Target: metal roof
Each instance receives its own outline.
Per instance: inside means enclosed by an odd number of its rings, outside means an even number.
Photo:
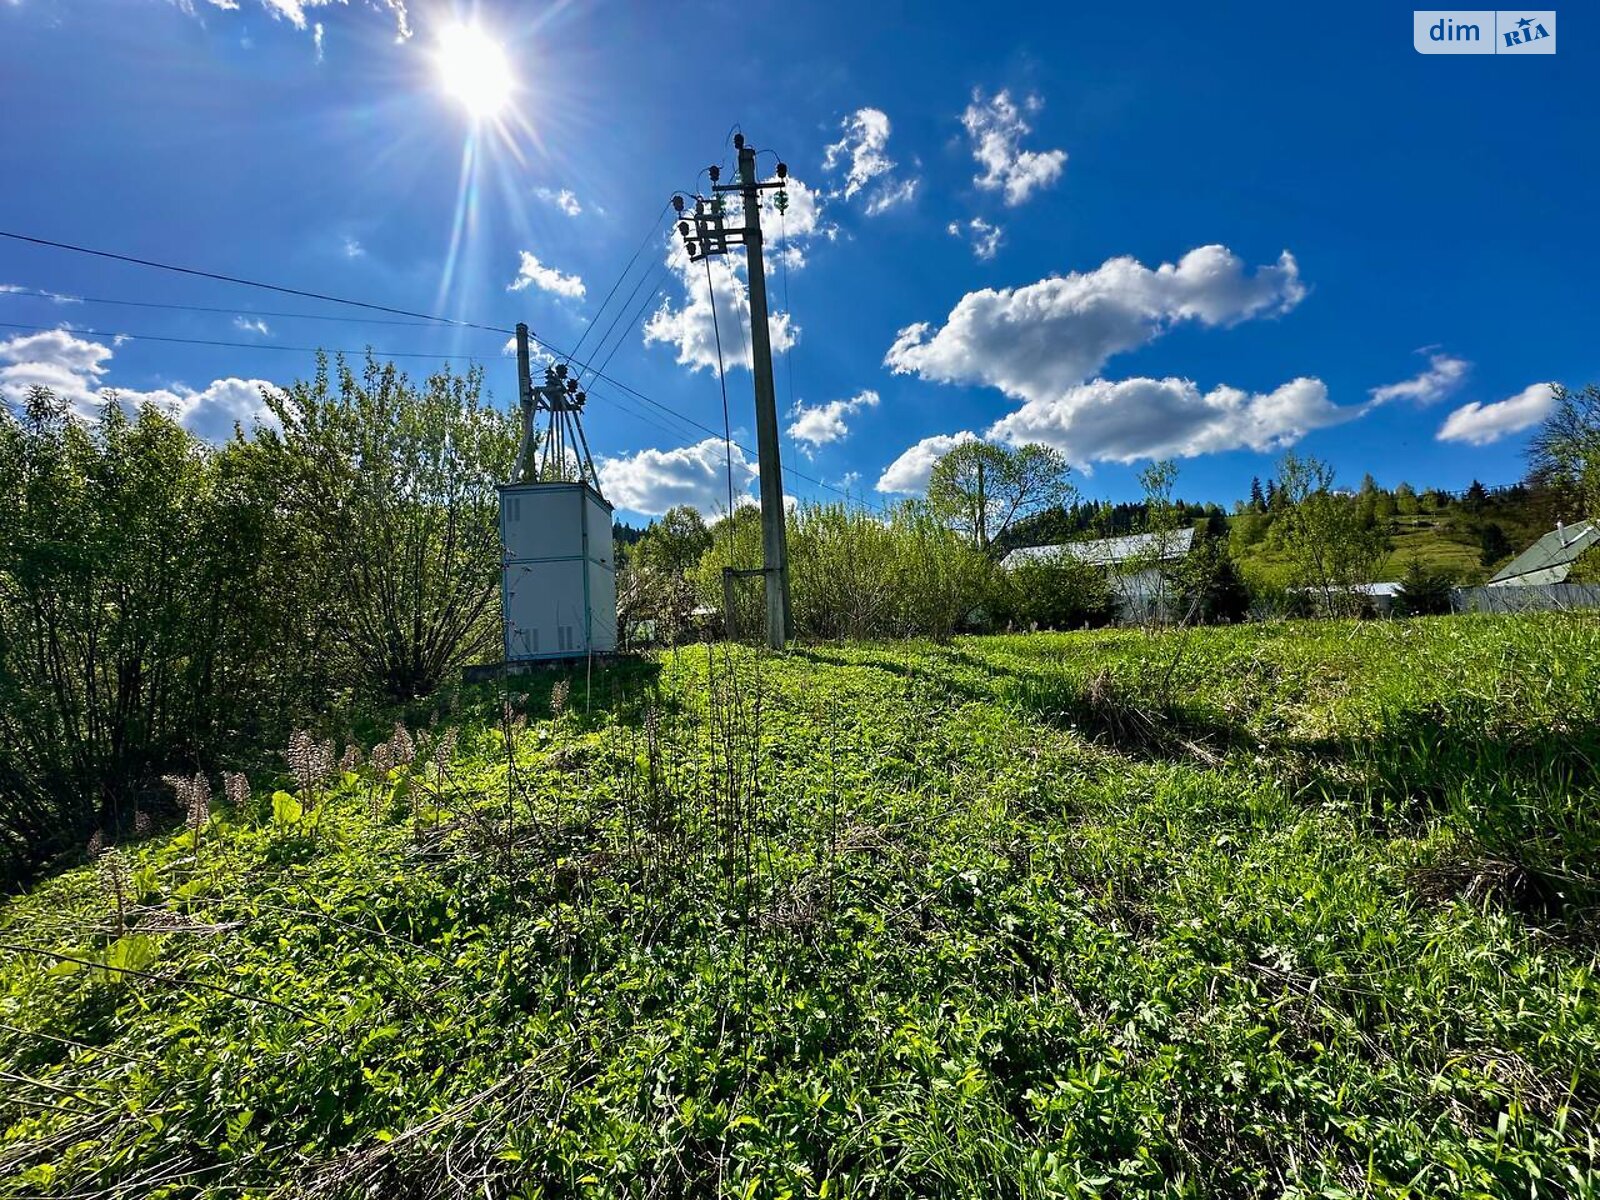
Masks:
[[[1492,577],[1489,584],[1504,583],[1535,572],[1548,571],[1554,572],[1550,582],[1559,582],[1565,578],[1573,563],[1589,548],[1600,543],[1600,528],[1595,522],[1586,520],[1553,530],[1542,537],[1531,547],[1515,558]]]
[[[1000,565],[1009,568],[1028,562],[1045,562],[1064,557],[1070,557],[1095,566],[1113,566],[1132,560],[1170,561],[1184,557],[1190,550],[1195,532],[1193,525],[1163,533],[1146,533],[1054,545],[1019,548],[1007,554]]]

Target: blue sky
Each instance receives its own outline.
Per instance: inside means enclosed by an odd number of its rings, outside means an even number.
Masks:
[[[723,488],[722,405],[710,354],[704,275],[676,258],[661,206],[710,162],[731,162],[731,126],[790,164],[789,248],[771,264],[780,399],[788,493],[828,500],[841,488],[879,505],[918,488],[935,453],[964,436],[1047,441],[1068,453],[1086,496],[1127,498],[1149,456],[1178,457],[1181,495],[1232,502],[1290,446],[1332,461],[1342,479],[1450,487],[1514,481],[1553,380],[1576,386],[1599,378],[1593,294],[1600,264],[1593,214],[1600,176],[1591,13],[1562,9],[1555,56],[1419,56],[1412,47],[1411,12],[1388,5],[874,5],[449,3],[423,0],[0,0],[0,136],[11,171],[0,199],[1,229],[501,327],[523,320],[555,347],[605,345],[606,373],[665,407],[596,379],[586,425],[610,497],[633,519],[682,500],[712,507]],[[85,404],[106,386],[168,404],[208,437],[252,417],[257,386],[308,374],[314,345],[481,360],[502,403],[516,394],[503,334],[366,321],[354,310],[0,240],[0,322],[0,349],[0,390],[46,381]],[[495,118],[475,117],[440,77],[440,40],[465,23],[505,48],[516,90]],[[750,376],[739,368],[742,266],[720,263],[715,276],[736,438],[753,445]],[[221,309],[209,312],[51,300],[28,292]],[[242,343],[226,347],[145,341],[137,335]]]

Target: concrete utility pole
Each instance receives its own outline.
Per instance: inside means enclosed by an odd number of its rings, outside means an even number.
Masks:
[[[511,482],[517,483],[526,482],[526,473],[531,464],[536,438],[534,427],[535,402],[531,377],[529,330],[527,324],[519,322],[515,328],[520,407],[522,422],[522,436]]]
[[[768,639],[769,646],[780,650],[793,635],[782,476],[760,217],[760,192],[776,188],[780,211],[787,205],[787,164],[777,163],[775,182],[758,182],[755,151],[740,132],[733,137],[738,154],[738,181],[732,184],[719,184],[720,168],[709,167],[713,195],[710,200],[696,195],[692,220],[681,220],[678,226],[692,262],[728,252],[730,244],[741,244],[746,248],[751,328],[752,369],[755,399]],[[744,221],[743,228],[724,225],[724,193],[741,193]],[[685,214],[685,197],[675,194],[672,204],[681,217]]]

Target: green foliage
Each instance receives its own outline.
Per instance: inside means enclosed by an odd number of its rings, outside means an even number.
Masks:
[[[922,503],[905,501],[884,519],[843,505],[804,505],[787,515],[795,633],[802,638],[948,636],[987,600],[994,569],[988,559]],[[694,572],[695,589],[703,605],[723,609],[723,567],[753,571],[763,563],[759,512],[747,507],[713,527],[713,544]],[[736,624],[742,638],[753,639],[766,627],[761,578],[738,580],[734,589]]]
[[[657,644],[673,645],[700,632],[694,617],[696,602],[693,585],[688,578],[714,541],[697,509],[681,505],[670,510],[650,526],[637,542],[618,572],[618,618],[625,637],[631,637],[636,630],[648,630]]]
[[[309,544],[301,569],[315,575],[316,626],[337,632],[325,644],[346,683],[405,699],[435,690],[451,671],[491,650],[498,638],[499,548],[496,484],[508,475],[521,434],[518,419],[482,400],[480,368],[460,377],[445,370],[417,386],[393,366],[368,359],[359,377],[341,358],[330,372],[324,359],[313,378],[266,398],[280,429],[263,428],[252,446],[281,485],[281,503]]]
[[[47,391],[36,389],[19,415],[0,404],[0,696],[0,887],[35,864],[82,844],[96,826],[128,827],[146,786],[170,764],[220,749],[237,730],[260,724],[285,702],[285,672],[266,657],[277,626],[278,601],[260,567],[264,525],[271,519],[269,495],[241,470],[233,447],[212,453],[168,417],[148,406],[131,417],[112,400],[92,422],[81,421]]]
[[[1486,568],[1495,567],[1515,553],[1515,549],[1499,524],[1491,522],[1483,526],[1480,537],[1480,564]]]
[[[1067,553],[1047,559],[1029,558],[1004,570],[993,592],[993,616],[997,625],[1021,628],[1070,629],[1108,624],[1116,614],[1116,602],[1104,568],[1083,562]]]
[[[1570,493],[1582,511],[1570,515],[1600,518],[1600,385],[1592,384],[1576,392],[1554,383],[1554,402],[1550,414],[1529,443],[1529,460],[1533,476],[1553,484]]]
[[[528,693],[469,692],[460,753],[340,773],[319,788],[320,840],[293,838],[248,808],[219,811],[203,862],[175,838],[124,850],[150,883],[119,933],[102,871],[70,871],[0,909],[0,1196],[124,1195],[946,1197],[1595,1196],[1600,995],[1590,923],[1600,875],[1599,621],[1556,615],[967,638],[948,644],[848,645],[784,656],[741,650],[664,654],[654,681],[635,668],[573,679],[560,713],[548,679]]]
[[[1251,593],[1233,558],[1227,537],[1213,535],[1208,529],[1204,536],[1198,536],[1189,554],[1171,570],[1180,614],[1203,624],[1230,623],[1244,620],[1251,608]]]
[[[431,692],[458,666],[498,643],[498,555],[495,488],[516,450],[517,422],[479,399],[479,376],[437,375],[418,388],[394,370],[369,361],[361,375],[322,363],[314,380],[263,397],[281,428],[263,428],[218,447],[203,443],[153,407],[130,414],[111,400],[94,421],[83,421],[41,388],[18,413],[0,410],[0,686],[0,887],[48,861],[80,850],[96,829],[117,835],[165,800],[153,782],[170,770],[191,771],[200,760],[235,766],[331,705]]]
[[[1350,615],[1360,610],[1361,599],[1354,586],[1369,582],[1386,548],[1386,539],[1379,529],[1365,527],[1360,518],[1359,498],[1334,492],[1332,469],[1315,459],[1302,459],[1287,454],[1281,463],[1276,496],[1282,509],[1271,529],[1290,562],[1289,584],[1310,593],[1317,610],[1327,615]]]
[[[927,491],[928,508],[963,534],[976,548],[985,549],[1018,521],[1039,512],[1074,502],[1077,493],[1069,481],[1070,467],[1061,452],[1039,443],[1013,447],[973,439],[955,447],[940,458],[932,470]]]
[[[1401,581],[1401,585],[1394,599],[1395,615],[1408,616],[1442,615],[1451,611],[1451,594],[1456,582],[1449,574],[1428,570],[1419,560],[1413,559]]]
[[[649,527],[633,548],[631,559],[637,566],[663,573],[683,575],[694,569],[703,555],[712,546],[712,537],[700,513],[690,505],[671,508]]]

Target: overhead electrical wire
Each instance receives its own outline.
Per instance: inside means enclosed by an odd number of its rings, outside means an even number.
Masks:
[[[43,298],[62,303],[102,305],[264,318],[305,320],[354,324],[363,324],[425,328],[431,327],[433,322],[421,320],[397,320],[372,317],[356,317],[298,312],[208,306],[75,295],[38,289],[8,287],[0,291],[0,297],[13,296]]]
[[[276,343],[205,339],[73,328],[63,331],[70,334],[153,342],[240,349],[361,356],[368,354],[386,358],[415,358],[436,360],[459,359],[476,359],[482,356],[457,353],[433,353],[378,350],[370,347],[360,350],[285,345]],[[31,332],[60,332],[60,327],[0,322],[0,329],[12,329]]]
[[[712,317],[717,359],[718,378],[721,394],[724,422],[723,434],[725,451],[728,513],[731,518],[734,512],[734,490],[731,454],[732,445],[730,415],[723,353],[709,255],[703,258]]]
[[[0,237],[12,240],[180,274],[374,311],[423,320],[432,323],[510,334],[515,331],[509,329],[439,316],[307,290],[257,281],[235,276],[141,258],[28,235],[0,230]]]
[[[652,225],[648,230],[600,304],[588,325],[573,348],[574,355],[581,349],[589,333],[598,323],[616,292],[631,270],[641,254],[660,228],[662,219],[671,208],[670,202],[665,204]],[[608,327],[607,337],[610,331]]]
[[[401,308],[128,255],[2,230],[0,238],[195,277],[407,318],[426,324],[514,335],[514,329],[450,318]],[[719,440],[724,434],[682,413],[531,332],[530,339],[546,351],[656,409]],[[100,337],[125,337],[133,340],[226,348],[288,352],[365,355],[369,350],[346,350],[212,339],[199,339],[81,329],[68,332]],[[476,358],[472,355],[370,350],[373,354],[385,357],[439,360]],[[850,500],[849,492],[790,467],[786,473]],[[0,322],[0,327],[33,332],[52,332],[59,327]],[[754,454],[752,448],[734,442],[743,453]],[[745,363],[749,362],[748,341],[743,341]],[[879,511],[886,511],[882,506],[865,502]],[[739,322],[739,332],[744,339],[743,323]]]

